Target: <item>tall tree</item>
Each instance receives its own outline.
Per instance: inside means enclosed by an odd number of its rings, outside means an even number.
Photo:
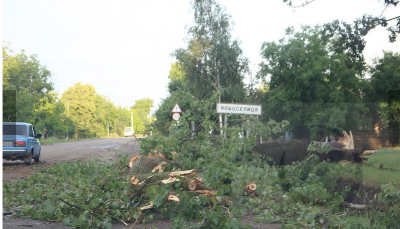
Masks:
[[[139,100],[135,100],[135,105],[131,107],[131,111],[135,112],[134,113],[134,128],[137,133],[146,133],[149,131],[150,119],[149,121],[150,117],[151,108],[153,107],[154,101],[148,98],[146,98]]]
[[[81,83],[77,83],[72,87],[71,87],[66,91],[62,94],[61,100],[67,108],[67,114],[73,121],[76,125],[76,131],[77,137],[83,137],[81,138],[90,137],[95,137],[97,132],[93,129],[93,125],[95,118],[95,114],[96,108],[95,103],[96,95],[95,88],[92,86],[87,84],[83,85]]]
[[[239,42],[231,39],[231,27],[230,16],[213,0],[193,0],[192,5],[194,12],[195,25],[188,30],[190,36],[187,49],[177,49],[174,54],[185,75],[185,81],[188,88],[196,98],[201,99],[207,96],[210,96],[212,91],[224,89],[221,100],[227,102],[242,101],[245,96],[243,80],[244,76],[248,71],[248,60],[242,55],[242,51],[239,46]]]
[[[265,95],[263,109],[264,118],[271,118],[278,121],[285,120],[289,121],[296,134],[306,138],[309,133],[315,138],[321,133],[330,134],[338,130],[360,127],[359,113],[365,108],[361,101],[361,91],[364,87],[364,83],[360,74],[360,65],[352,64],[352,55],[345,52],[338,53],[334,52],[332,43],[337,42],[337,37],[325,37],[320,28],[303,27],[301,32],[296,32],[291,28],[287,29],[286,35],[279,43],[267,42],[262,45],[262,55],[265,60],[261,65],[260,78],[266,80],[270,77],[269,91]]]
[[[169,76],[170,81],[168,84],[168,90],[170,94],[180,89],[184,89],[187,88],[187,84],[186,86],[185,79],[186,75],[183,69],[182,64],[177,63],[179,62],[174,62],[176,63],[171,64],[171,68]]]
[[[3,44],[3,90],[16,90],[16,121],[27,122],[33,123],[35,120],[35,109],[38,109],[40,105],[40,100],[48,96],[48,93],[53,90],[53,85],[50,79],[51,73],[46,67],[41,65],[37,59],[37,55],[26,56],[23,49],[20,54],[15,54],[9,49],[7,44]]]
[[[394,135],[393,143],[399,143],[400,139],[400,53],[385,52],[383,57],[375,59],[370,70],[371,74],[371,90],[367,92],[367,100],[371,103],[370,108],[373,115],[374,123],[374,128],[379,131],[383,127],[390,127]]]
[[[60,138],[71,136],[75,133],[75,126],[71,119],[67,115],[66,111],[65,106],[57,97],[57,93],[53,92],[49,93],[49,97],[44,97],[46,98],[41,99],[41,104],[39,109],[35,110],[35,117],[36,129],[42,133],[44,132],[44,128],[47,128],[49,136],[54,136]]]

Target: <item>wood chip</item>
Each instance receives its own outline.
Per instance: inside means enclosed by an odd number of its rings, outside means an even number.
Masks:
[[[207,196],[216,195],[216,192],[208,190],[198,190],[194,191],[195,193],[205,195]]]
[[[151,201],[150,204],[145,206],[139,207],[139,210],[142,211],[147,210],[153,208],[153,204]]]
[[[159,172],[157,173],[162,173],[164,170],[167,163],[168,162],[163,161],[160,163],[156,166],[155,166],[151,172],[153,173],[157,171]]]
[[[170,173],[169,176],[173,177],[178,176],[187,177],[192,176],[196,174],[196,170],[194,169],[190,170],[182,171],[175,171]]]
[[[168,201],[171,201],[180,202],[180,200],[177,196],[173,195],[169,195],[168,197]]]
[[[130,179],[131,184],[136,185],[140,184],[139,183],[139,179],[135,178],[134,174]]]
[[[174,177],[170,177],[170,178],[160,181],[164,184],[172,183],[176,181],[181,181],[179,179]]]

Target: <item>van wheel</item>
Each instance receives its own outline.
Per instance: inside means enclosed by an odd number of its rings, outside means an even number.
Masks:
[[[26,165],[32,165],[33,164],[32,159],[32,152],[30,152],[28,156],[24,157],[24,161]]]
[[[34,161],[37,163],[39,163],[41,158],[41,153],[40,151],[37,157],[34,157]]]

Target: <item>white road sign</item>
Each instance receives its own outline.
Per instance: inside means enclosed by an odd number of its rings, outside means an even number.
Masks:
[[[172,118],[173,120],[178,121],[180,117],[180,114],[178,113],[173,113]]]
[[[182,111],[178,104],[179,103],[176,103],[171,112],[174,113],[182,113]]]
[[[222,103],[217,103],[216,107],[217,109],[217,113],[232,114],[238,114],[253,115],[257,115],[261,116],[262,114],[262,112],[261,105],[240,104]]]

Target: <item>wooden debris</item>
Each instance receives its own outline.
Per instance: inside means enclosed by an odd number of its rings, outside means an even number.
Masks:
[[[153,175],[146,178],[146,179],[139,183],[139,185],[144,186],[142,185],[146,184],[146,180],[147,181],[151,178],[155,176]]]
[[[196,170],[194,169],[190,170],[182,171],[175,171],[170,173],[169,175],[172,177],[178,176],[187,177],[192,176],[196,174]]]
[[[158,153],[159,150],[157,149],[153,149],[151,153],[150,151],[148,154],[148,157],[158,158],[156,157],[164,158],[165,160],[165,155],[161,153]]]
[[[363,153],[363,155],[371,155],[377,153],[376,150],[365,150]]]
[[[157,171],[159,172],[157,173],[159,173],[163,172],[167,163],[168,162],[163,161],[160,163],[156,166],[155,166],[151,172],[153,173]]]
[[[194,190],[196,191],[192,191],[190,192],[196,194],[200,195],[204,195],[209,196],[216,195],[216,192],[208,190]]]
[[[152,160],[148,157],[141,157],[141,156],[134,160],[130,168],[133,173],[146,174],[151,173],[155,165],[154,164]]]
[[[340,143],[344,146],[341,148],[346,149],[355,149],[354,144],[353,136],[351,131],[349,131],[349,136],[346,131],[343,130],[343,133],[344,137],[340,137],[338,143]]]
[[[129,163],[129,168],[132,168],[135,161],[141,157],[141,155],[135,155],[131,157]]]
[[[165,184],[172,183],[176,181],[181,181],[177,178],[173,177],[169,177],[168,179],[165,179],[161,181],[164,185]]]
[[[255,191],[257,186],[256,185],[254,182],[251,182],[245,186],[247,187],[245,188],[248,194],[249,194]]]
[[[153,208],[153,204],[151,201],[150,204],[145,206],[139,207],[139,210],[142,211],[147,210]]]
[[[189,181],[187,185],[183,185],[187,187],[189,191],[195,191],[197,187],[196,181],[193,179],[189,180]]]
[[[169,195],[168,197],[168,201],[171,201],[180,202],[180,200],[177,196],[173,195]]]
[[[257,189],[256,183],[252,182],[250,182],[250,183],[246,185],[245,190],[246,190],[248,195],[252,197],[257,197],[259,196],[257,192],[256,191],[256,187]]]
[[[139,179],[135,178],[134,174],[133,176],[131,176],[130,180],[131,184],[136,185],[140,184],[139,183]]]
[[[176,152],[174,151],[173,151],[171,152],[173,160],[176,160],[174,159],[180,155]]]

